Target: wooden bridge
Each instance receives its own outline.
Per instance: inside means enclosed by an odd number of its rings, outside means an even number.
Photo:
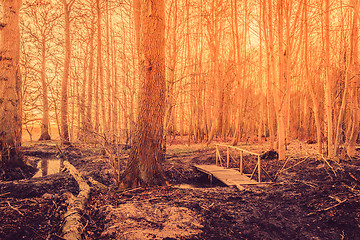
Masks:
[[[211,179],[214,177],[222,182],[228,186],[235,186],[239,188],[239,189],[243,189],[242,185],[258,184],[263,183],[269,183],[267,182],[261,182],[261,173],[264,172],[268,177],[272,181],[273,181],[269,174],[265,170],[261,165],[261,154],[256,153],[237,147],[228,145],[220,144],[216,145],[216,160],[215,165],[193,165],[196,169],[204,173],[208,174]],[[244,153],[257,156],[257,163],[253,169],[251,174],[244,174]],[[230,153],[230,149],[236,150],[240,152],[240,158],[238,162]],[[219,148],[226,148],[226,161],[221,155]],[[231,160],[235,161],[239,167],[237,168],[229,168]],[[257,171],[257,181],[252,179]],[[226,167],[222,166],[226,164]]]

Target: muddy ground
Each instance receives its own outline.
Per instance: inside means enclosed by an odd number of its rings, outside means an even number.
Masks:
[[[85,179],[93,179],[101,184],[89,180],[92,190],[87,209],[83,213],[83,239],[316,239],[360,239],[360,158],[342,159],[340,164],[322,159],[313,154],[314,146],[297,142],[289,145],[291,156],[284,162],[267,158],[262,161],[264,168],[270,176],[263,174],[263,181],[270,181],[270,177],[276,182],[259,185],[247,185],[241,190],[235,187],[228,187],[215,180],[210,183],[209,177],[193,169],[193,164],[215,164],[215,148],[201,145],[174,145],[168,147],[167,161],[163,164],[170,185],[164,187],[140,188],[121,192],[117,190],[114,184],[117,180],[113,173],[112,163],[116,163],[121,172],[125,168],[128,150],[123,150],[119,147],[111,149],[104,149],[100,147],[76,146],[58,151],[56,142],[28,144],[23,147],[27,162],[34,168],[38,167],[43,170],[39,172],[29,170],[35,177],[21,180],[7,181],[0,181],[0,239],[62,239],[61,229],[63,222],[63,215],[66,210],[69,193],[78,194],[78,185],[67,171],[62,171],[61,159],[67,158],[81,173]],[[245,170],[251,173],[256,161],[254,157],[245,156]],[[246,145],[245,148],[259,153],[266,149],[266,145]],[[234,159],[239,160],[239,153],[230,152]],[[231,162],[232,167],[237,167],[239,163]],[[225,155],[226,149],[219,149]],[[53,163],[55,170],[49,168]]]

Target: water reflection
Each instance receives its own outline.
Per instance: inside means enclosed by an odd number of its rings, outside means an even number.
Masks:
[[[38,163],[37,168],[39,169],[38,172],[32,177],[41,177],[49,175],[58,173],[63,167],[63,161],[60,159],[41,159]]]

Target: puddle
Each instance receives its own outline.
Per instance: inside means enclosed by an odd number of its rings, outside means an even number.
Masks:
[[[63,166],[63,161],[60,159],[41,159],[38,163],[37,168],[39,169],[35,175],[34,174],[33,178],[46,176],[49,175],[59,173]]]

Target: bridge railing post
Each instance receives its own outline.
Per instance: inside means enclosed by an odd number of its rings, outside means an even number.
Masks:
[[[243,151],[240,151],[240,164],[239,168],[241,176],[243,173]]]
[[[261,164],[260,155],[258,155],[258,181],[260,184],[261,180]]]
[[[216,166],[218,166],[218,146],[216,146],[216,154],[215,152],[216,158]]]
[[[227,168],[229,168],[230,157],[229,154],[229,147],[227,147]]]

